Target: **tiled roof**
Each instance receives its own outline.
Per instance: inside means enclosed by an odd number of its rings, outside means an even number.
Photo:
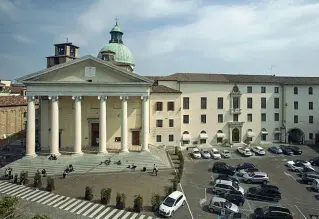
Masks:
[[[166,86],[160,85],[153,85],[151,88],[151,93],[182,93],[181,91],[170,88]]]
[[[7,88],[12,92],[10,93],[20,93],[27,88],[25,87],[21,87],[23,86],[19,87],[21,86],[12,86]]]
[[[275,84],[298,85],[319,85],[319,77],[295,77],[267,75],[256,75],[234,74],[215,74],[193,73],[177,73],[163,77],[159,77],[153,76],[154,80],[173,81],[190,82],[204,82],[227,83],[250,83],[271,84]]]
[[[23,96],[0,96],[0,107],[4,107],[21,106],[26,106],[27,104],[27,100],[23,98],[25,97]],[[36,104],[38,104],[38,100],[35,100]]]

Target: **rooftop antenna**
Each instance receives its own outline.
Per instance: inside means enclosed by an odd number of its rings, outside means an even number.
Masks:
[[[66,38],[66,42],[68,43],[68,38]]]
[[[118,24],[118,22],[119,18],[117,17],[115,18],[116,22],[116,27]]]
[[[270,74],[273,75],[273,68],[277,66],[271,65],[269,68]]]

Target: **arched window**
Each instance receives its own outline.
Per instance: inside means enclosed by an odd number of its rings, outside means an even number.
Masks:
[[[252,132],[252,129],[248,129],[248,132]]]
[[[262,128],[261,131],[261,139],[262,141],[266,141],[267,139],[268,132],[267,131],[265,128]]]
[[[222,130],[218,130],[217,133],[223,133],[223,131]]]
[[[314,88],[310,87],[308,89],[308,94],[311,95],[313,94],[313,89]]]
[[[184,131],[183,134],[189,134],[189,132],[188,131]]]
[[[199,133],[203,134],[206,134],[206,131],[203,130]]]
[[[264,128],[261,129],[262,132],[266,132],[267,130]]]
[[[294,87],[294,94],[298,94],[298,87]]]

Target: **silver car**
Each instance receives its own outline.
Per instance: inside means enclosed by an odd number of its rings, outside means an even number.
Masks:
[[[226,214],[233,213],[233,212],[238,214],[239,210],[238,206],[234,204],[223,198],[217,197],[218,196],[213,196],[208,206],[209,210],[209,211],[214,212],[218,212],[219,214],[222,210],[225,211]]]
[[[247,183],[260,183],[267,184],[269,182],[269,178],[267,174],[263,172],[251,172],[249,173],[245,173],[243,176],[243,181]]]
[[[222,157],[227,158],[231,158],[231,152],[227,150],[222,150],[220,153]]]

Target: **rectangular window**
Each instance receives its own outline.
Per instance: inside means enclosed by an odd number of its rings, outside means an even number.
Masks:
[[[174,140],[174,135],[169,135],[169,142],[173,142]]]
[[[223,114],[218,114],[218,123],[223,123]]]
[[[240,109],[240,104],[239,97],[235,96],[237,97],[233,97],[233,108],[236,109]]]
[[[309,133],[309,139],[312,140],[313,140],[313,133]]]
[[[266,87],[262,86],[261,89],[261,93],[266,93]]]
[[[251,97],[248,97],[247,100],[247,107],[248,109],[252,109],[253,101]]]
[[[309,116],[309,123],[312,124],[313,124],[313,116]]]
[[[223,97],[218,97],[218,104],[217,108],[219,109],[223,109]]]
[[[261,99],[261,107],[262,109],[266,109],[266,99],[267,98],[263,97]]]
[[[189,115],[183,115],[183,123],[185,124],[189,124]]]
[[[156,111],[163,111],[163,103],[161,102],[157,102],[156,105]]]
[[[248,122],[252,122],[252,114],[247,114],[247,120]]]
[[[183,97],[183,109],[189,109],[189,97]]]
[[[163,120],[156,120],[156,127],[163,127]]]
[[[298,123],[298,119],[299,121],[298,116],[299,115],[294,115],[294,122],[295,124]]]
[[[174,102],[168,102],[167,105],[167,111],[174,111]]]
[[[169,127],[174,127],[174,119],[169,119]]]
[[[247,89],[247,93],[252,93],[252,86],[248,86]]]
[[[121,142],[121,137],[115,137],[115,142]]]
[[[206,121],[206,115],[202,114],[204,115],[201,115],[201,123],[204,123],[205,125]]]
[[[309,110],[313,110],[313,102],[309,102]]]
[[[313,95],[313,88],[311,87],[308,88],[308,93],[309,95]]]
[[[294,101],[294,109],[297,110],[298,110],[298,101]]]
[[[266,113],[261,113],[261,120],[262,122],[266,122]]]
[[[233,121],[236,121],[237,122],[239,117],[238,114],[233,114]]]
[[[161,142],[161,135],[156,135],[156,142]]]
[[[274,121],[279,121],[279,113],[274,113]]]
[[[274,93],[279,93],[279,87],[274,87]]]
[[[207,98],[205,97],[201,97],[201,109],[207,109]]]
[[[294,94],[297,95],[298,93],[298,87],[294,87]]]
[[[275,109],[279,109],[279,98],[274,98],[274,107]]]
[[[206,144],[206,139],[200,139],[200,144]]]

